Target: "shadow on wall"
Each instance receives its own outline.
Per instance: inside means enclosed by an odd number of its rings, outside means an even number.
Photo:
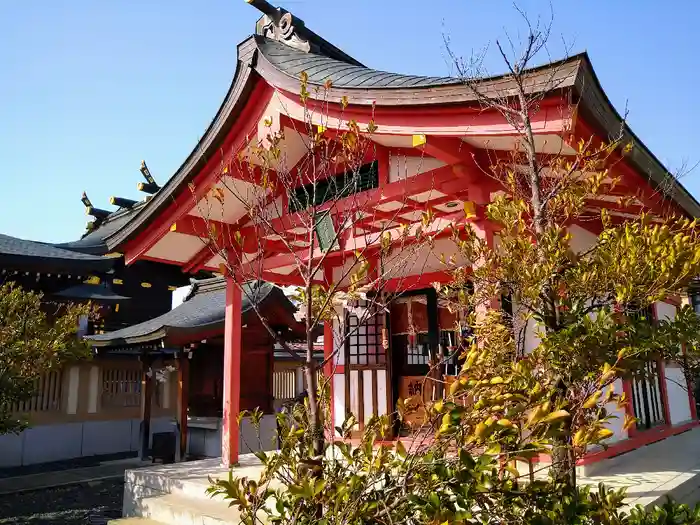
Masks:
[[[265,415],[261,421],[259,433],[247,418],[243,418],[240,432],[239,453],[244,454],[259,450],[269,451],[277,449],[277,430],[276,415]],[[215,428],[200,428],[192,427],[188,428],[188,454],[195,457],[206,458],[217,458],[221,456],[221,420],[218,420],[219,425]]]
[[[95,421],[52,425],[43,425],[30,428],[19,434],[0,435],[0,468],[17,467],[94,456],[114,454],[138,451],[140,419],[129,419],[127,420]],[[175,422],[169,417],[151,419],[151,433],[173,431]]]

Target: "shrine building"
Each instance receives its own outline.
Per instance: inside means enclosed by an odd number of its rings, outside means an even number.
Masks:
[[[127,265],[147,261],[170,264],[185,272],[218,271],[224,259],[208,245],[210,218],[215,216],[218,227],[239,233],[244,238],[256,237],[243,203],[230,196],[217,202],[212,195],[227,191],[220,181],[253,187],[259,183],[234,169],[222,170],[227,158],[250,157],[249,145],[265,141],[270,132],[285,131],[281,145],[290,166],[300,161],[307,150],[297,130],[310,122],[330,134],[344,131],[352,119],[363,130],[375,127],[367,136],[376,151],[375,175],[345,202],[350,207],[359,201],[376,217],[400,215],[396,228],[420,222],[421,210],[430,208],[434,213],[437,250],[449,254],[456,251],[449,236],[449,224],[467,220],[492,244],[496,233],[482,211],[501,188],[475,164],[486,152],[506,154],[516,147],[517,133],[498,111],[485,108],[461,79],[395,74],[372,69],[316,34],[290,13],[263,0],[247,0],[263,13],[253,34],[241,40],[229,90],[199,142],[159,191],[134,214],[103,237],[108,250],[123,253]],[[435,255],[427,252],[401,267],[393,277],[401,298],[390,305],[388,346],[379,339],[386,321],[381,315],[369,320],[326,367],[331,383],[333,424],[339,425],[350,411],[358,417],[358,431],[373,416],[392,412],[398,398],[416,390],[415,380],[428,372],[428,347],[450,347],[455,322],[441,305],[431,283],[450,281],[451,275]],[[619,181],[607,194],[589,200],[587,206],[593,213],[605,208],[613,219],[635,218],[642,209],[659,216],[667,209],[686,217],[700,217],[700,205],[626,125],[606,95],[585,52],[529,71],[530,93],[542,93],[539,110],[531,115],[538,155],[572,155],[579,139],[612,137],[622,128],[635,148],[612,168]],[[649,363],[650,377],[616,386],[627,391],[632,402],[628,408],[639,420],[637,427],[624,431],[620,416],[608,451],[595,451],[583,461],[594,461],[679,433],[697,424],[696,405],[677,364]],[[226,466],[237,462],[239,447],[236,417],[242,406],[240,397],[243,341],[241,289],[230,274],[226,278],[226,300],[224,340],[222,460]],[[298,254],[281,253],[272,237],[267,248],[244,253],[263,269],[259,278],[280,285],[300,284],[293,258],[306,258],[310,247],[299,240],[307,233],[286,195],[273,195],[284,211],[277,224],[289,241],[300,242]],[[348,238],[330,248],[319,283],[340,282],[345,259],[368,242],[358,226]],[[579,251],[591,245],[601,230],[600,222],[571,223],[572,248]],[[478,86],[482,93],[511,94],[507,76],[480,79]],[[681,301],[676,297],[654,304],[655,319],[673,317]],[[326,357],[334,353],[334,330],[353,329],[352,314],[343,327],[325,325],[324,350]],[[306,76],[308,95],[305,105],[300,100],[300,76]],[[443,376],[456,374],[457,363],[446,363]],[[408,333],[408,317],[417,329],[417,337]],[[312,257],[321,257],[321,246],[312,246]],[[205,217],[201,209],[213,209],[211,217]],[[475,212],[465,220],[465,209]]]

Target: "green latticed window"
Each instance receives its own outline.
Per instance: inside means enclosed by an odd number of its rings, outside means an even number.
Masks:
[[[342,198],[378,187],[378,163],[375,161],[362,166],[356,171],[346,172],[327,179],[296,188],[290,195],[289,202],[289,212],[295,212],[305,209],[311,205],[319,206],[334,199]]]

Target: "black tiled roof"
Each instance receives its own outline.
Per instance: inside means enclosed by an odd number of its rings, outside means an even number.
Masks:
[[[104,302],[115,302],[124,301],[131,298],[117,294],[106,284],[80,284],[65,289],[53,295],[64,298],[83,300],[90,300]]]
[[[111,268],[113,264],[113,260],[99,256],[82,253],[66,249],[50,244],[16,238],[0,233],[0,267],[41,271],[68,272],[73,271],[79,273],[94,271],[105,271]]]
[[[330,80],[334,87],[361,88],[423,88],[459,84],[463,82],[459,79],[448,77],[436,77],[409,75],[385,72],[345,62],[323,55],[305,52],[259,35],[256,39],[259,48],[271,64],[279,70],[297,79],[302,72],[306,72],[309,77],[309,82],[313,84],[324,84],[325,80]]]
[[[160,316],[153,319],[112,332],[87,337],[96,346],[120,346],[155,341],[171,335],[184,335],[190,333],[194,334],[212,330],[223,329],[225,321],[226,286],[223,278],[214,278],[194,282],[190,293],[182,304]],[[260,304],[273,295],[279,300],[285,296],[279,288],[268,283],[257,281],[245,285],[246,291],[242,295],[242,313],[248,312],[252,307],[251,298]]]
[[[109,215],[95,230],[88,233],[78,240],[66,243],[56,244],[57,247],[89,254],[100,255],[106,254],[109,250],[105,241],[108,236],[117,231],[139,212],[145,203],[140,203],[130,209],[121,209]]]

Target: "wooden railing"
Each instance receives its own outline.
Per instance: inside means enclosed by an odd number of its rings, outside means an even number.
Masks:
[[[283,369],[281,370],[275,370],[273,374],[273,396],[276,401],[286,401],[294,398],[306,389],[306,382],[303,376],[299,382],[297,376],[299,369]],[[322,384],[321,382],[324,378],[323,371],[319,369],[317,372],[317,384]]]
[[[282,370],[274,371],[273,376],[273,397],[277,400],[286,400],[293,399],[298,394],[297,390],[296,369],[286,369]]]
[[[103,407],[112,408],[139,407],[141,403],[141,371],[137,369],[125,368],[118,368],[114,369],[102,369],[102,386],[101,403]]]
[[[39,412],[57,412],[61,410],[62,379],[63,379],[62,372],[59,370],[43,374],[36,382],[35,389],[35,394],[29,399],[23,402],[15,403],[12,407],[12,412],[18,413]]]

